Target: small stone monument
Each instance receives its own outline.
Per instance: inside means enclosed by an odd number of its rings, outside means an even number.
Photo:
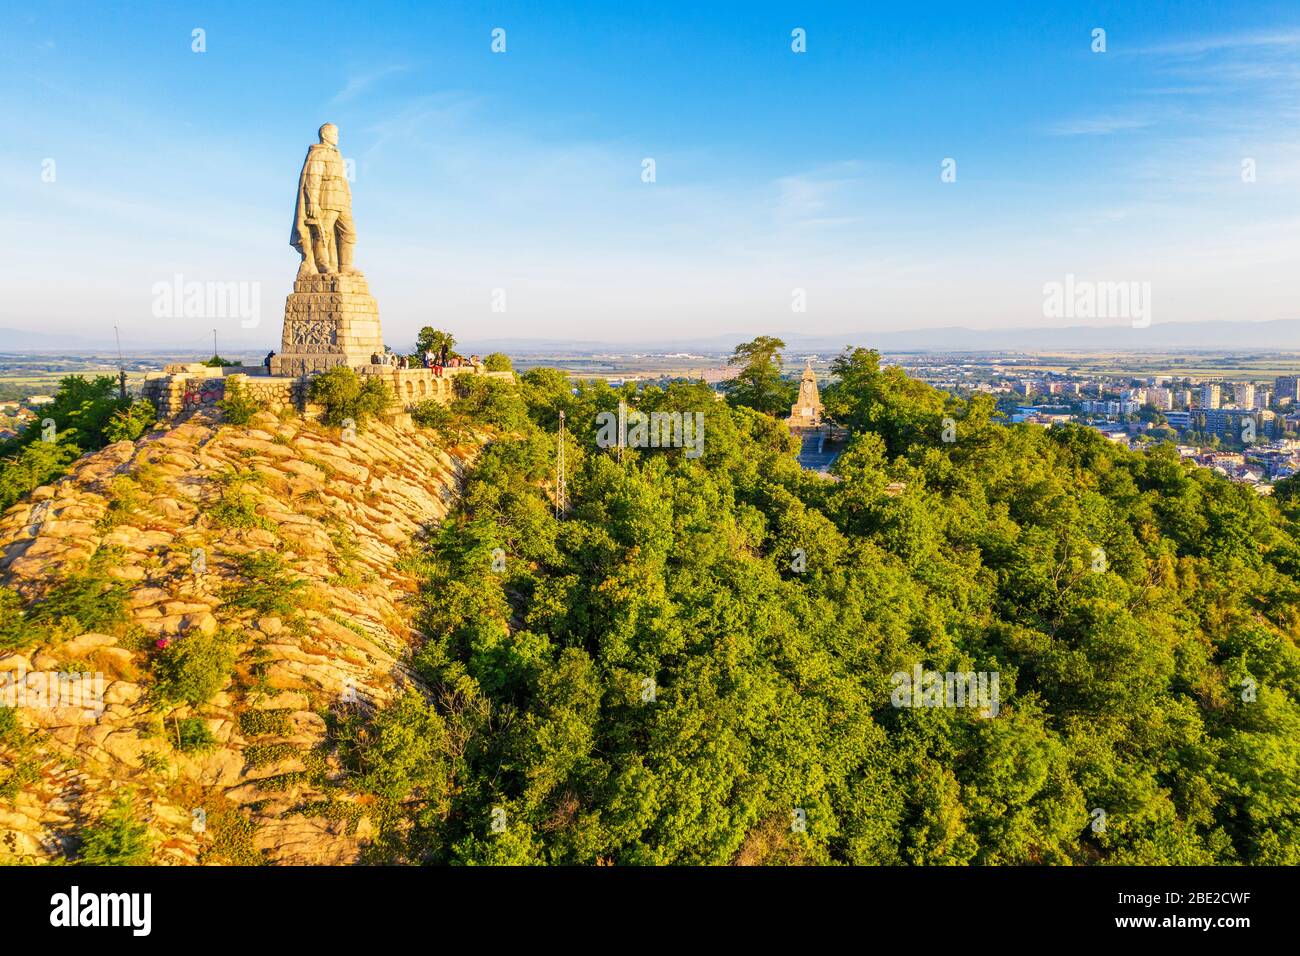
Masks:
[[[819,395],[816,376],[811,364],[811,360],[808,360],[802,377],[796,402],[792,407],[788,423],[790,428],[819,428],[822,424],[823,407]]]
[[[384,352],[377,304],[370,294],[364,275],[352,265],[355,235],[352,217],[350,189],[338,145],[338,128],[329,122],[319,128],[319,142],[309,147],[300,176],[290,244],[303,255],[292,294],[287,297],[280,353],[271,359],[272,375],[299,376],[341,365],[369,365],[374,354]]]

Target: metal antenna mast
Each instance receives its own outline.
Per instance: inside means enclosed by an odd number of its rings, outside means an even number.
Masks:
[[[127,378],[124,368],[124,362],[121,349],[120,340],[120,334],[117,326],[115,324],[114,328],[118,354],[119,358],[119,387],[120,397],[122,401],[126,401],[127,397],[127,388],[126,384]]]
[[[620,398],[618,409],[617,461],[621,465],[623,461],[623,451],[625,443],[626,435],[627,411],[625,402]]]
[[[559,413],[559,427],[557,441],[557,466],[555,512],[555,517],[560,518],[567,509],[567,492],[566,469],[565,440],[565,413],[562,409]]]

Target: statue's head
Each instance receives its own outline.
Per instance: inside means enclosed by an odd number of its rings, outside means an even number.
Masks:
[[[319,129],[319,134],[320,142],[333,146],[337,146],[338,142],[338,129],[336,125],[331,123],[325,123]]]

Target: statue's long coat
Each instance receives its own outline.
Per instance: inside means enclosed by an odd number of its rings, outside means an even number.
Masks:
[[[322,208],[343,211],[350,209],[350,196],[343,171],[342,159],[337,147],[324,143],[314,143],[308,149],[300,175],[294,219],[291,229],[291,246],[302,254],[304,241],[310,242],[307,215],[306,174],[314,166],[322,178],[320,193],[316,204]],[[335,181],[342,184],[342,190],[338,189]]]

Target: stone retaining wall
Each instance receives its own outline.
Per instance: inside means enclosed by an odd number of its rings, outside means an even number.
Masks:
[[[268,376],[263,368],[250,366],[211,367],[199,364],[167,365],[163,372],[147,376],[142,388],[142,396],[154,405],[161,420],[169,421],[201,409],[213,409],[225,396],[228,381],[235,383],[263,408],[275,412],[291,406],[300,412],[308,412],[307,395],[311,377]],[[455,398],[453,379],[461,374],[513,380],[512,372],[487,372],[480,366],[445,367],[440,375],[426,368],[400,369],[390,366],[369,364],[354,367],[360,376],[380,378],[388,384],[396,398],[398,407],[405,409],[428,399],[448,404]]]

